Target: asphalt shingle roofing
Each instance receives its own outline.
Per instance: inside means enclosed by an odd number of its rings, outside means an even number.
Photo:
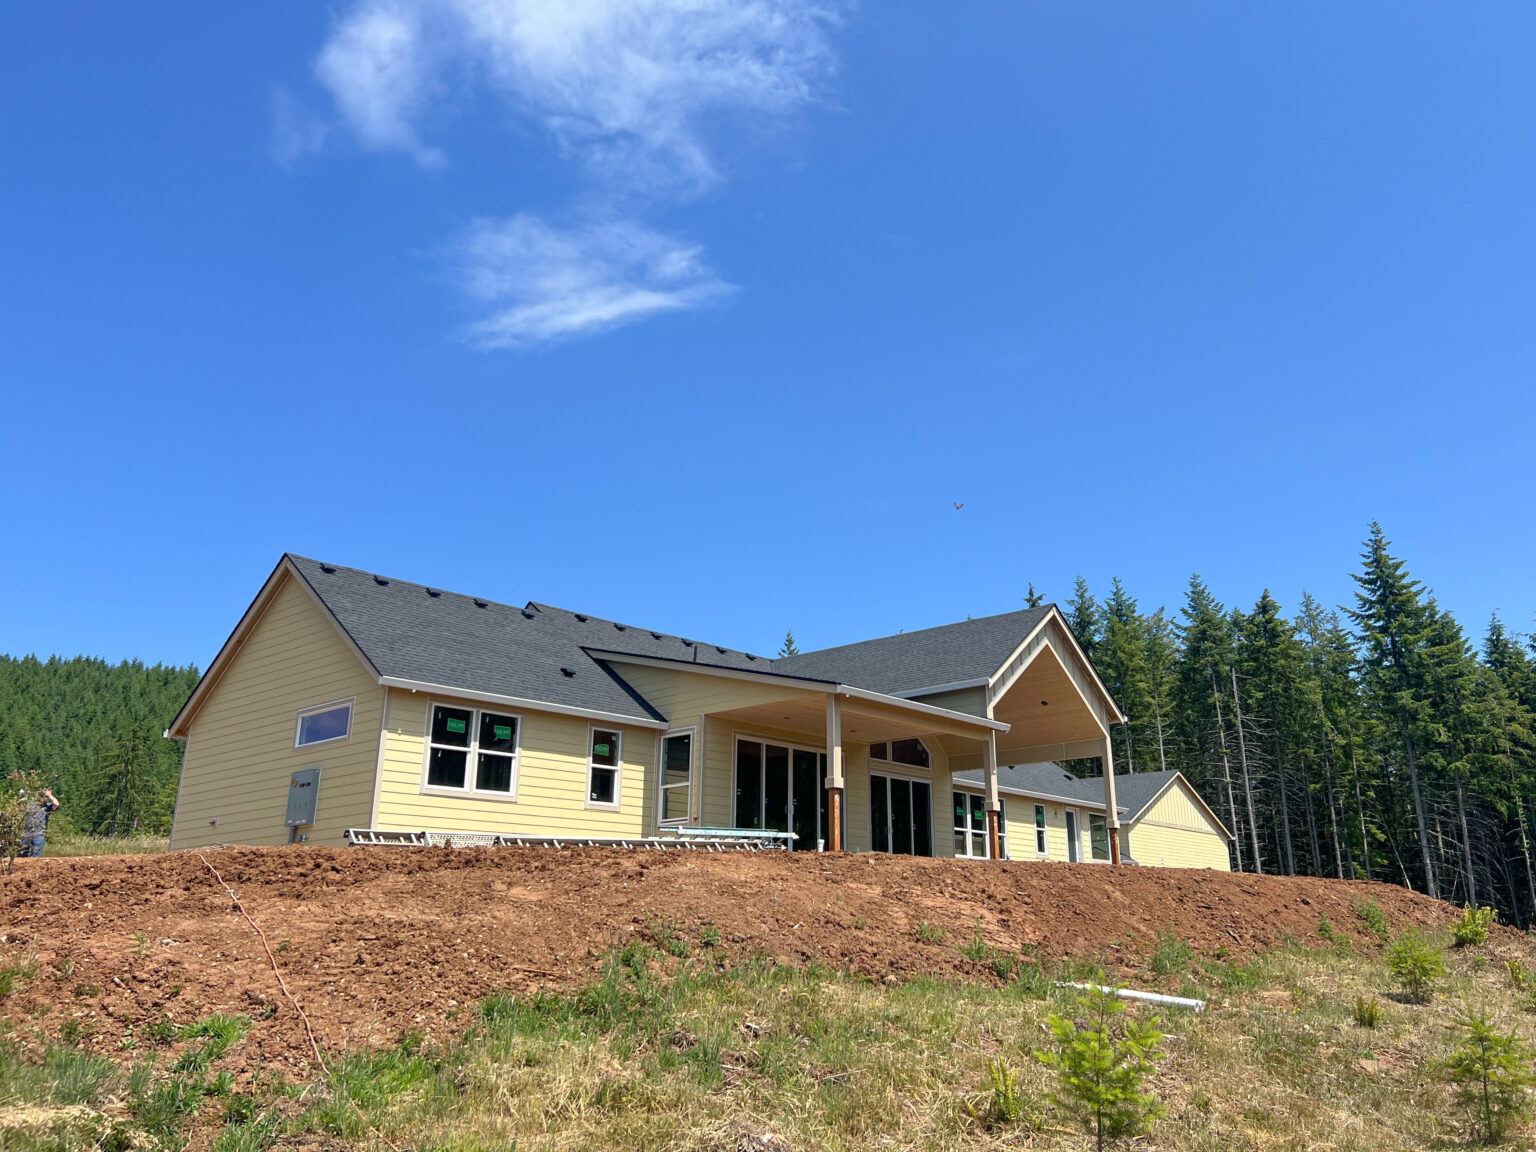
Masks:
[[[665,719],[585,650],[596,649],[758,671],[772,671],[772,660],[542,604],[515,607],[292,555],[288,558],[380,675],[488,694],[515,697],[647,720]]]
[[[845,683],[889,694],[894,694],[988,678],[999,670],[1018,646],[1051,611],[1048,605],[800,654],[774,661],[775,672]]]
[[[593,653],[604,651],[845,684],[880,692],[893,693],[991,676],[1050,610],[1042,607],[848,645],[777,660],[534,602],[518,607],[289,554],[288,559],[381,676],[477,693],[518,698],[638,719],[666,720]]]
[[[1035,796],[1049,796],[1103,807],[1104,791],[1102,777],[1077,778],[1054,762],[998,767],[999,788],[1013,789]],[[1121,774],[1115,777],[1117,809],[1127,819],[1135,819],[1178,773],[1170,770]],[[955,780],[977,785],[984,783],[982,769],[954,773]]]
[[[1066,771],[1055,762],[998,766],[998,783],[1000,788],[1016,790],[1033,796],[1050,797],[1103,808],[1104,788],[1102,778],[1079,778]],[[984,783],[984,771],[979,769],[954,772],[954,780],[979,786]],[[1128,802],[1118,791],[1119,782],[1129,777],[1117,777],[1117,806],[1125,812]]]

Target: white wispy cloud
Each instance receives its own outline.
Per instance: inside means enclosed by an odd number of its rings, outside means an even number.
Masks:
[[[516,347],[594,333],[661,312],[695,307],[721,299],[732,290],[703,263],[700,249],[634,223],[618,221],[556,229],[534,216],[521,213],[506,220],[483,221],[468,230],[456,246],[457,266],[467,291],[491,312],[466,328],[465,336],[475,345],[487,348]]]
[[[472,296],[497,310],[467,330],[475,342],[496,348],[594,331],[656,312],[691,307],[721,297],[727,287],[707,268],[697,247],[657,232],[635,218],[649,206],[687,201],[725,179],[710,139],[727,126],[738,133],[743,122],[774,123],[816,98],[835,67],[828,35],[835,15],[816,0],[357,0],[337,21],[314,67],[344,121],[366,147],[402,152],[427,167],[449,159],[428,143],[427,117],[443,96],[480,84],[495,92],[516,115],[543,128],[552,147],[581,168],[588,181],[584,222],[558,227],[524,212],[474,226],[452,249]]]

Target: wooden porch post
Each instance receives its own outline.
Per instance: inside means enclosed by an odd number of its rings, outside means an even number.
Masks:
[[[1121,850],[1119,838],[1119,824],[1111,740],[1107,735],[1103,741],[1102,760],[1105,798],[1107,834],[1109,842],[1110,861],[1113,867],[1121,864]]]
[[[842,828],[842,805],[845,787],[844,776],[840,699],[834,691],[827,697],[826,738],[828,761],[827,799],[828,805],[828,850],[835,852],[844,851]]]
[[[1001,852],[1000,819],[1000,798],[998,789],[996,732],[990,729],[987,733],[984,753],[988,856],[992,860],[1000,860]]]

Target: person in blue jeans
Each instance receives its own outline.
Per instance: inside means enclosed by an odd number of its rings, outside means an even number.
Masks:
[[[51,815],[60,808],[60,803],[51,790],[45,788],[42,792],[41,798],[28,812],[24,821],[19,854],[22,857],[42,857],[45,845],[47,827]]]

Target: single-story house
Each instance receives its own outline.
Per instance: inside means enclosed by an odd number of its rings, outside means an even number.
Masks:
[[[171,847],[299,842],[339,845],[376,832],[637,839],[708,829],[793,834],[793,847],[952,856],[961,840],[945,803],[955,779],[979,775],[980,836],[967,823],[964,854],[997,858],[1003,837],[998,765],[1107,756],[1110,728],[1124,719],[1056,606],[1045,606],[776,659],[533,602],[518,607],[287,554],[270,575],[166,733],[186,742]],[[1108,832],[1120,824],[1113,773],[1091,781]],[[1110,856],[1118,859],[1121,839],[1109,836]]]
[[[998,766],[1003,859],[1109,862],[1111,854],[1101,781],[1073,776],[1054,763]],[[1115,778],[1122,859],[1145,865],[1230,870],[1231,833],[1180,771],[1173,770],[1121,774]],[[965,855],[961,837],[976,826],[977,814],[983,811],[985,788],[983,773],[973,769],[953,774],[956,833],[955,855]]]

